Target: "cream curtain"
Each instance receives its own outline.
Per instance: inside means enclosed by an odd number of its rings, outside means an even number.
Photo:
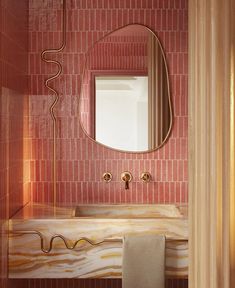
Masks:
[[[235,201],[235,188],[234,129],[234,58],[235,0],[189,0],[189,125],[189,181],[190,199],[189,203],[190,219],[190,261],[189,282],[190,288],[230,288],[235,287],[235,215],[234,209]]]

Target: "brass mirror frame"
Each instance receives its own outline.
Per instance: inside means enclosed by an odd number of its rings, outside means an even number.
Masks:
[[[156,35],[154,31],[147,26],[139,23],[132,23],[125,25],[118,28],[106,34],[102,37],[94,42],[91,47],[88,48],[85,59],[84,66],[81,78],[81,85],[80,85],[78,109],[79,117],[79,123],[85,135],[91,140],[95,143],[101,145],[101,146],[112,150],[118,152],[134,154],[149,153],[153,152],[161,148],[168,140],[172,130],[173,122],[173,112],[170,91],[169,76],[169,72],[165,54],[163,48],[163,47],[158,36]],[[167,134],[163,141],[160,145],[155,148],[147,150],[141,151],[129,151],[117,149],[106,145],[92,138],[87,132],[83,125],[80,110],[81,112],[82,92],[83,81],[89,56],[89,54],[95,46],[98,43],[107,37],[119,30],[132,25],[135,25],[140,26],[145,28],[153,34],[156,38],[160,47],[164,61],[165,66],[167,75],[166,74],[167,83],[168,99],[169,103],[170,121],[169,129]]]

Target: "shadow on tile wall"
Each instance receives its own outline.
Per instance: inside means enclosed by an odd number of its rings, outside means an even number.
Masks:
[[[27,149],[28,139],[27,141],[28,105],[28,80],[27,76],[28,70],[28,1],[24,0],[20,1],[14,1],[0,0],[0,85],[0,288],[7,288],[7,277],[8,219],[12,215],[20,208],[29,201],[29,173],[27,168],[29,163],[26,159],[29,158],[24,153]]]

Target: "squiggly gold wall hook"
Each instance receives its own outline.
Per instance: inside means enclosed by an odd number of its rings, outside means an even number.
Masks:
[[[57,104],[59,100],[59,92],[49,85],[50,82],[60,76],[62,72],[62,66],[60,62],[55,60],[45,58],[47,54],[49,54],[61,52],[65,47],[66,45],[66,0],[63,0],[63,33],[63,38],[61,46],[57,49],[47,49],[42,52],[41,55],[42,60],[47,63],[51,63],[56,65],[58,69],[57,73],[54,75],[45,80],[45,85],[50,91],[54,93],[55,97],[53,102],[50,107],[49,111],[52,118],[53,124],[53,196],[54,210],[56,206],[56,188],[57,176],[56,172],[57,168],[56,163],[56,132],[57,128],[56,123],[56,117],[54,113],[54,109]]]

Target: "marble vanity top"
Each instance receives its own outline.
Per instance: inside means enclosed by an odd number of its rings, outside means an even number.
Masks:
[[[9,278],[120,278],[122,274],[122,240],[125,235],[150,234],[163,234],[166,238],[166,276],[172,278],[179,277],[187,278],[188,270],[188,229],[187,206],[134,204],[116,205],[81,205],[68,207],[58,207],[54,210],[53,206],[37,204],[28,204],[11,218],[9,222]],[[77,244],[74,249],[68,249],[62,239],[57,238],[53,243],[52,248],[48,254],[41,249],[42,242],[45,250],[49,249],[51,239],[57,235],[62,235],[69,246]],[[93,243],[103,243],[95,245],[80,239],[87,238]],[[111,242],[104,242],[105,239],[112,240]]]

